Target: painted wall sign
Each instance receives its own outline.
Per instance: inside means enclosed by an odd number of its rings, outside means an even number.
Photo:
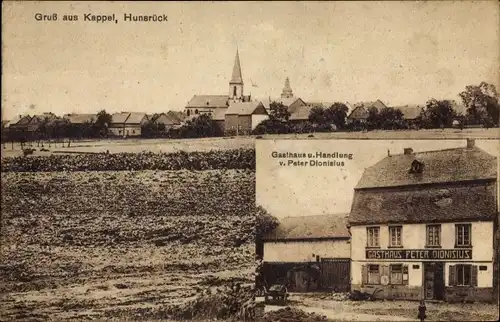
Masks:
[[[366,250],[366,259],[402,260],[472,260],[472,249],[400,249],[396,250]]]

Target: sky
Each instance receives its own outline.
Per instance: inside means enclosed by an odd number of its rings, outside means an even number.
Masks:
[[[285,78],[289,77],[295,95],[307,101],[329,101],[354,102],[380,99],[388,105],[423,104],[430,98],[459,100],[458,94],[468,85],[486,81],[499,87],[499,7],[496,1],[454,2],[350,2],[41,2],[2,2],[2,119],[10,119],[15,115],[26,113],[33,114],[50,111],[58,115],[69,113],[94,113],[104,108],[109,112],[127,111],[162,112],[182,109],[195,94],[227,94],[236,50],[239,50],[246,95],[251,93],[254,98],[276,97],[280,95]],[[168,22],[123,22],[124,13],[168,15]],[[117,15],[118,23],[99,23],[82,21],[85,13]],[[58,14],[58,21],[35,21],[35,13]],[[79,15],[78,22],[61,21],[64,14]]]
[[[350,212],[354,190],[365,169],[373,165],[387,156],[389,151],[391,155],[402,154],[405,148],[412,148],[416,153],[426,151],[454,148],[466,146],[466,140],[298,140],[256,140],[256,203],[278,218],[327,214],[346,214]],[[302,153],[315,152],[352,154],[352,160],[344,160],[344,167],[305,167],[279,166],[278,160],[272,157],[272,151]],[[476,140],[475,144],[486,152],[498,158],[500,151],[500,147],[497,140]]]

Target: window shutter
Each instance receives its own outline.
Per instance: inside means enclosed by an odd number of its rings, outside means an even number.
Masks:
[[[405,275],[406,273],[407,277],[405,281],[405,279],[403,279],[403,283],[404,285],[408,285],[409,283],[409,274],[408,265],[403,265],[402,268],[403,269],[402,274]]]
[[[456,284],[456,269],[455,265],[450,265],[449,268],[449,286],[455,286]]]
[[[368,269],[367,265],[362,265],[362,284],[363,286],[367,284],[368,282]]]
[[[474,265],[472,265],[471,270],[471,286],[477,286],[478,284],[478,266]]]

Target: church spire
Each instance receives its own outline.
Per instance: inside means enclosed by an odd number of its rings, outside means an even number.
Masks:
[[[230,84],[243,84],[242,74],[241,69],[240,63],[239,54],[238,50],[237,50],[235,59],[234,64],[231,81],[230,80]]]
[[[281,96],[281,98],[289,98],[293,97],[293,92],[291,88],[289,78],[287,77],[285,81],[285,83]]]

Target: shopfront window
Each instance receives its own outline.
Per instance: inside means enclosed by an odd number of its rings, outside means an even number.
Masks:
[[[400,226],[393,226],[389,227],[389,236],[390,234],[389,246],[394,247],[401,247],[402,245],[402,227]]]
[[[379,265],[370,264],[372,265],[368,265],[368,284],[380,284],[380,274]]]
[[[441,226],[439,225],[427,225],[427,230],[426,237],[427,235],[426,241],[426,245],[429,247],[439,247],[440,245],[440,240]]]
[[[471,225],[469,224],[458,224],[454,227],[456,227],[456,246],[461,247],[466,247],[471,245]]]
[[[401,264],[394,264],[390,265],[390,284],[403,284],[403,265]]]
[[[461,286],[470,286],[471,284],[471,278],[472,272],[471,265],[456,265],[456,281],[457,281],[456,285]]]
[[[379,247],[379,227],[368,227],[367,230],[367,246],[370,247]]]

